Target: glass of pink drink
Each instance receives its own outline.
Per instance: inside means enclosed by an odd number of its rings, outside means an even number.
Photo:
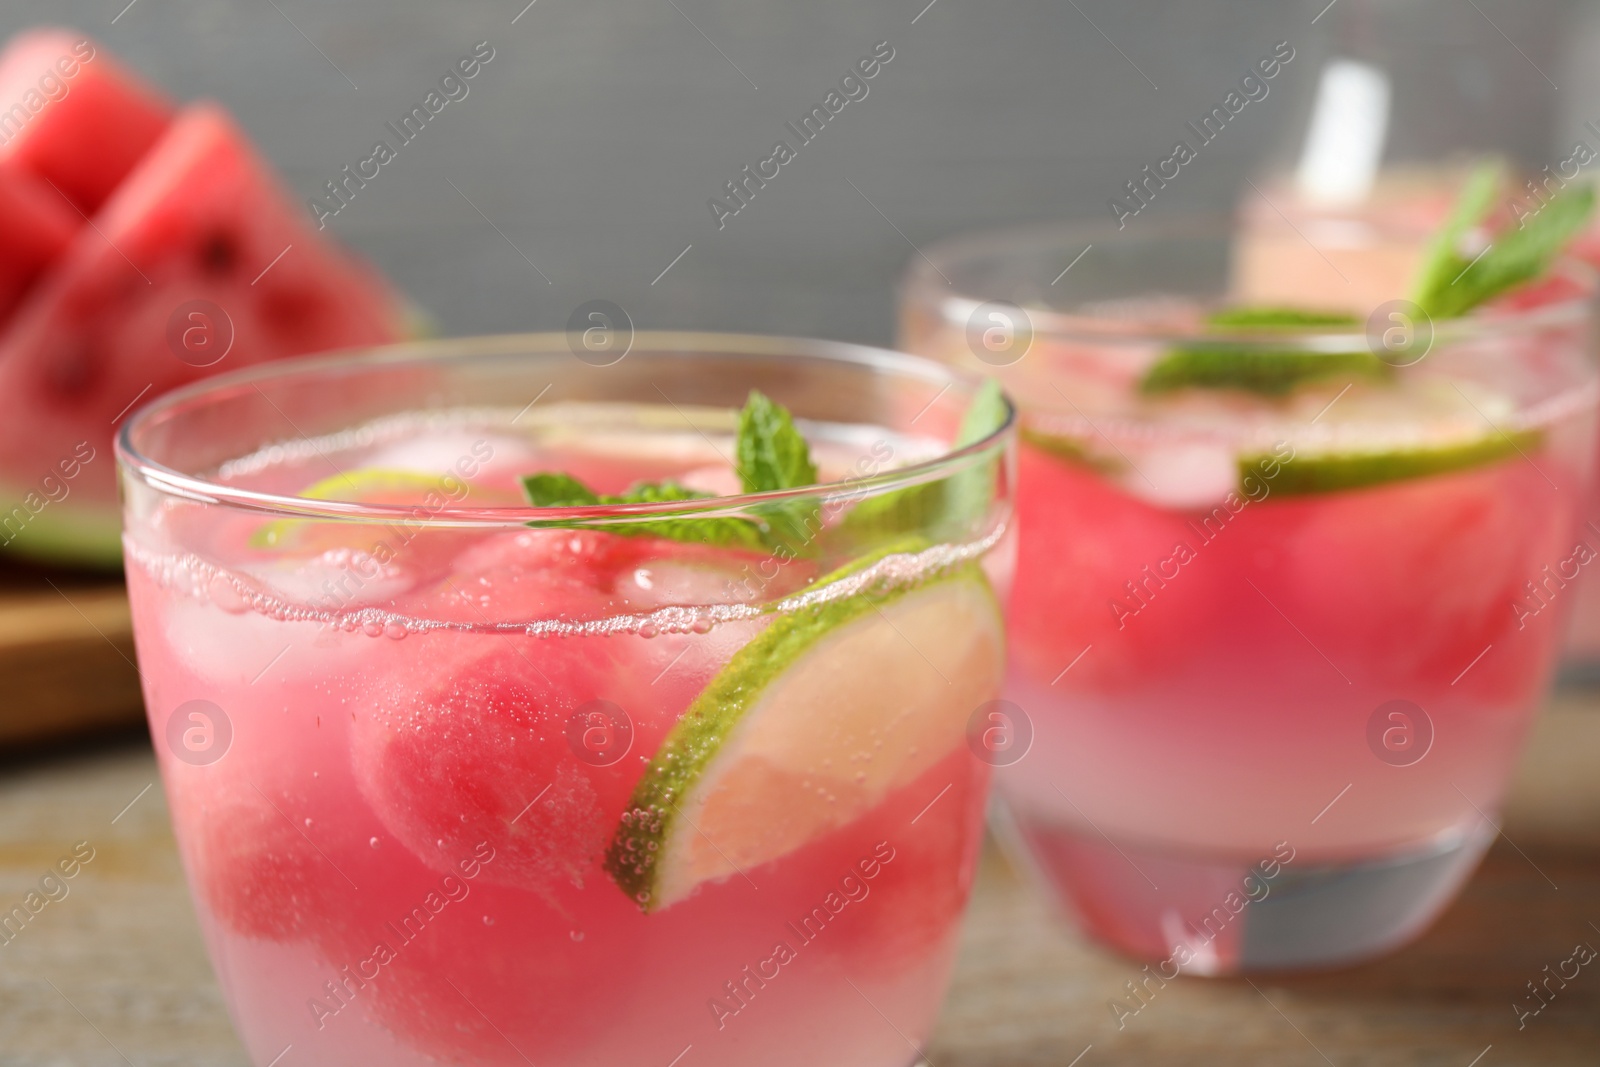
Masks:
[[[961,424],[975,384],[928,360],[837,344],[714,335],[642,334],[614,366],[574,358],[563,335],[479,339],[275,365],[170,394],[132,419],[120,439],[128,574],[147,708],[185,867],[219,982],[255,1064],[903,1065],[916,1059],[946,984],[981,835],[990,766],[967,746],[968,719],[999,692],[1004,658],[1000,605],[1010,564],[1011,413],[995,391],[988,431]],[[592,489],[599,501],[532,507],[521,479],[544,472]],[[743,494],[751,476],[801,463],[807,447],[815,466],[805,486]],[[753,388],[792,410],[803,444],[783,416],[738,414]],[[644,481],[659,500],[615,503]]]
[[[1396,167],[1381,173],[1369,198],[1357,204],[1332,207],[1297,198],[1291,182],[1264,183],[1264,195],[1246,197],[1241,210],[1239,242],[1233,271],[1235,296],[1254,302],[1296,301],[1310,288],[1341,295],[1358,284],[1368,303],[1376,303],[1404,291],[1430,241],[1468,177],[1469,167],[1442,163],[1429,166]],[[1589,682],[1600,680],[1600,579],[1583,570],[1561,592],[1571,602],[1562,665],[1564,677]],[[1557,176],[1542,175],[1535,179],[1519,176],[1507,182],[1506,200],[1513,215],[1528,215],[1566,184]],[[1571,255],[1600,268],[1600,219],[1572,243]],[[1581,538],[1589,549],[1600,553],[1600,498],[1592,498]]]
[[[1336,964],[1372,956],[1419,933],[1453,896],[1490,842],[1510,770],[1556,661],[1569,600],[1559,590],[1591,558],[1577,538],[1594,456],[1596,375],[1590,363],[1592,274],[1573,263],[1459,318],[1427,324],[1381,304],[1366,323],[1289,330],[1207,325],[1207,313],[1233,302],[1225,288],[1238,252],[1226,228],[1132,229],[1122,233],[1037,229],[952,242],[913,266],[904,290],[902,336],[906,350],[996,372],[1022,404],[1018,569],[1007,611],[1012,639],[1007,695],[1020,736],[1031,730],[1031,749],[996,774],[1006,828],[1019,851],[1093,936],[1150,964],[1153,978]],[[1347,293],[1319,290],[1302,304],[1338,306]],[[1221,359],[1234,381],[1203,381]]]

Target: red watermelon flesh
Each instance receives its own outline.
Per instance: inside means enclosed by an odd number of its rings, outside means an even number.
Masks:
[[[13,37],[0,57],[0,166],[19,169],[50,182],[84,214],[93,216],[159,139],[171,119],[172,108],[166,100],[81,35],[64,29],[38,29]]]
[[[338,870],[316,852],[316,847],[264,793],[236,788],[215,790],[209,798],[202,790],[190,801],[189,833],[195,838],[187,849],[195,887],[215,916],[232,929],[247,936],[274,941],[298,939],[321,923],[331,908],[331,899],[343,891]]]
[[[25,173],[0,166],[0,322],[9,315],[48,265],[64,252],[82,219],[55,191]]]
[[[402,333],[402,307],[379,277],[319,236],[300,207],[288,199],[232,120],[217,106],[199,105],[184,110],[97,216],[94,226],[80,229],[66,253],[0,335],[0,390],[14,415],[0,424],[0,520],[14,513],[28,490],[86,441],[99,453],[74,477],[68,498],[50,505],[9,544],[25,554],[108,562],[120,560],[111,442],[115,424],[137,398],[146,400],[212,373],[297,354],[392,341]]]

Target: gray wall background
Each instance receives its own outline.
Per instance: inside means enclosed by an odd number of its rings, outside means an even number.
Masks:
[[[577,304],[603,297],[624,306],[638,326],[742,329],[885,342],[893,336],[893,282],[916,247],[971,227],[1059,218],[1110,219],[1106,201],[1143,166],[1168,154],[1175,139],[1281,39],[1294,45],[1298,56],[1142,217],[1229,210],[1250,174],[1293,151],[1320,58],[1337,44],[1390,62],[1398,77],[1395,137],[1403,153],[1499,146],[1537,167],[1565,156],[1558,134],[1600,114],[1600,24],[1590,7],[1562,0],[1338,0],[1313,24],[1327,0],[935,0],[683,0],[523,0],[134,0],[6,0],[0,34],[43,20],[86,30],[176,97],[219,99],[239,117],[301,201],[357,158],[481,39],[497,51],[464,100],[449,105],[328,227],[374,260],[450,333],[561,328]],[[896,50],[864,101],[851,104],[720,232],[705,202],[743,167],[768,156],[775,140],[882,39]],[[694,246],[657,283],[650,283],[688,244]]]

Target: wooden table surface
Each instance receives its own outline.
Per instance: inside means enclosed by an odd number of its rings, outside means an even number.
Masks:
[[[1138,968],[1087,944],[1049,912],[997,854],[986,857],[955,982],[927,1060],[936,1067],[986,1067],[1204,1064],[1465,1067],[1600,1065],[1600,967],[1587,967],[1519,1032],[1513,1004],[1524,1003],[1525,984],[1568,957],[1577,943],[1600,941],[1600,692],[1567,692],[1557,697],[1529,749],[1500,839],[1462,897],[1422,940],[1378,963],[1325,975],[1231,980],[1184,979],[1170,985],[1119,1033],[1107,1005]],[[80,839],[91,843],[95,859],[0,954],[0,1064],[4,1067],[246,1065],[208,965],[181,875],[152,754],[138,738],[130,737],[91,750],[55,751],[0,765],[0,901],[9,909]]]

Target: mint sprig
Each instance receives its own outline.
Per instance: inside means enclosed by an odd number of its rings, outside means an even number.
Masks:
[[[1467,180],[1450,214],[1424,251],[1411,299],[1434,319],[1454,318],[1547,272],[1566,244],[1585,227],[1594,209],[1595,191],[1591,185],[1571,186],[1559,192],[1517,229],[1500,233],[1488,247],[1470,257],[1464,250],[1466,240],[1488,219],[1504,181],[1504,166],[1496,160],[1479,165]],[[1172,349],[1152,365],[1140,382],[1140,391],[1151,396],[1191,387],[1239,389],[1270,397],[1286,395],[1305,382],[1327,377],[1355,375],[1380,378],[1392,372],[1389,365],[1370,352],[1322,353],[1206,341],[1204,336]],[[1359,325],[1356,315],[1288,307],[1241,307],[1221,310],[1207,318],[1206,329],[1270,329],[1284,331]]]
[[[812,459],[808,443],[795,426],[790,412],[757,390],[752,390],[740,415],[736,451],[736,467],[745,493],[764,493],[815,485],[818,479],[818,469]],[[798,553],[808,552],[821,525],[820,508],[815,501],[797,500],[760,505],[753,509],[768,528],[768,541],[775,547],[784,546]]]
[[[715,498],[672,482],[638,483],[621,494],[597,494],[575,478],[563,473],[542,473],[523,477],[524,492],[533,506],[558,508],[659,503]],[[682,542],[754,549],[765,547],[762,529],[752,520],[728,516],[641,520],[627,523],[595,525],[599,529],[625,536],[659,537]],[[588,526],[592,524],[573,520],[532,520],[527,525],[544,528],[567,528]]]
[[[527,525],[544,528],[597,528],[620,535],[659,537],[682,542],[754,549],[785,547],[801,553],[814,535],[805,523],[812,510],[802,501],[788,501],[753,507],[754,516],[695,516],[602,523],[573,519],[532,520]],[[753,389],[740,415],[736,448],[738,473],[745,493],[773,492],[816,484],[818,473],[807,444],[787,410]],[[561,472],[542,472],[523,477],[524,494],[533,506],[554,508],[587,507],[688,501],[716,498],[671,481],[637,483],[621,494],[598,494],[572,475]]]
[[[1562,250],[1587,224],[1594,210],[1595,192],[1591,184],[1576,185],[1560,190],[1536,213],[1525,217],[1520,227],[1499,233],[1485,249],[1469,258],[1461,246],[1468,233],[1484,222],[1500,184],[1500,167],[1487,164],[1473,173],[1449,218],[1426,252],[1414,289],[1413,300],[1435,319],[1458,317],[1484,303],[1546,273]]]
[[[691,543],[808,555],[814,553],[822,522],[820,505],[810,498],[754,505],[749,516],[692,516],[600,522],[584,519],[533,519],[527,525],[542,528],[594,528],[625,536],[651,536]],[[995,461],[991,459],[947,478],[862,500],[844,519],[852,535],[921,532],[940,526],[967,525],[973,516],[983,514],[992,498]],[[807,441],[797,429],[789,410],[753,390],[739,417],[735,465],[744,493],[767,493],[816,485],[819,475]],[[600,494],[565,472],[541,472],[522,477],[524,493],[534,507],[571,508],[717,499],[672,481],[638,483],[621,494]],[[954,446],[957,450],[980,441],[1003,426],[1009,410],[998,384],[990,379],[977,391],[961,423]]]
[[[1439,291],[1449,288],[1470,260],[1462,260],[1460,253],[1467,236],[1481,224],[1492,209],[1494,200],[1503,181],[1504,169],[1498,159],[1479,163],[1470,174],[1445,221],[1429,241],[1418,267],[1412,289],[1414,301],[1426,309]]]
[[[736,463],[745,493],[762,493],[789,489],[815,484],[819,474],[811,457],[808,443],[795,427],[790,412],[758,391],[752,390],[739,418]]]

